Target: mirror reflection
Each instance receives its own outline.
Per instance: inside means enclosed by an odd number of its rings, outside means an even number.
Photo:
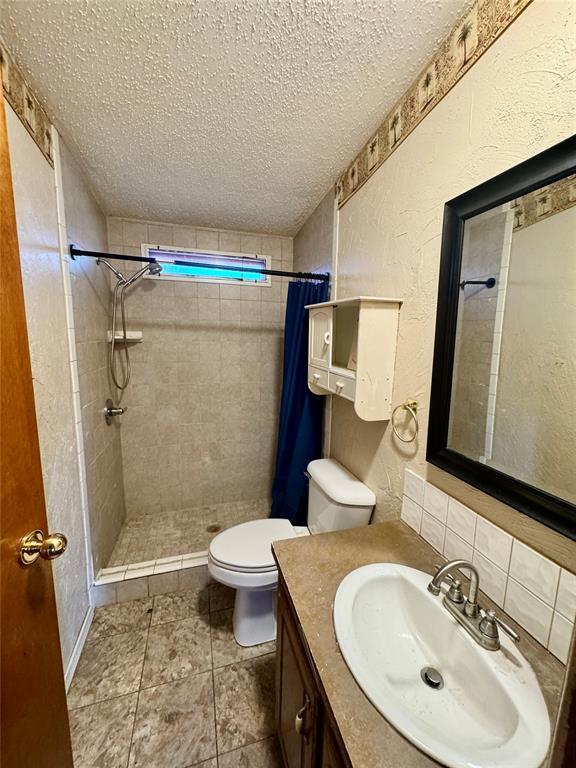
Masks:
[[[449,448],[568,501],[576,503],[576,473],[573,460],[576,455],[576,176],[570,176],[465,221],[448,443]]]

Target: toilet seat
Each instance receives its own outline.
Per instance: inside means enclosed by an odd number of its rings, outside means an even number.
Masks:
[[[263,571],[241,571],[221,566],[209,556],[208,563],[208,570],[212,578],[219,582],[236,590],[258,591],[275,590],[278,583],[278,573],[277,568],[273,568]]]
[[[256,574],[261,573],[267,573],[277,570],[275,565],[258,568],[259,567],[246,567],[224,563],[220,561],[212,555],[210,555],[210,561],[215,565],[223,569],[239,573],[252,573]]]
[[[277,571],[272,552],[272,543],[278,540],[292,538],[298,535],[291,523],[285,519],[277,519],[267,518],[254,520],[234,526],[222,532],[212,539],[209,548],[209,558],[212,564],[221,569],[237,573],[254,574],[270,574]]]

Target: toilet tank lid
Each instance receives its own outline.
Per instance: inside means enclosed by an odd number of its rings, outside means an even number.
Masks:
[[[328,497],[337,503],[353,506],[374,506],[376,499],[373,491],[335,460],[330,458],[311,461],[307,468],[311,477],[320,487]]]

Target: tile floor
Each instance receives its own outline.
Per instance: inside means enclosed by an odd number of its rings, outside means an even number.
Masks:
[[[274,721],[274,680],[275,642],[244,649],[235,643],[232,632],[233,591],[213,582],[186,591],[109,605],[96,610],[92,626],[68,694],[68,701],[75,768],[192,768],[281,768]]]
[[[255,501],[234,502],[171,512],[165,512],[129,519],[125,522],[107,567],[111,567],[154,560],[161,558],[206,550],[211,540],[219,531],[245,521],[269,516],[270,510],[270,499],[263,499]]]

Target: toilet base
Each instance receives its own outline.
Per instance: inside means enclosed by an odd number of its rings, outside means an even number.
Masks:
[[[271,641],[276,638],[276,620],[277,588],[265,590],[255,590],[237,589],[235,599],[233,617],[233,628],[235,640],[239,645],[247,647]]]

